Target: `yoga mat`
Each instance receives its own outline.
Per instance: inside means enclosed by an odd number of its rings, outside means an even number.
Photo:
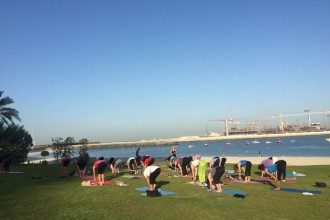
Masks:
[[[268,178],[264,177],[261,177],[255,181],[262,182],[275,182],[275,180],[273,179]],[[297,180],[296,177],[291,177],[293,178],[286,178],[286,182],[284,183],[290,183],[288,184],[292,183],[296,183]]]
[[[235,171],[233,170],[225,170],[225,173],[230,174],[235,174]]]
[[[243,191],[235,190],[228,190],[222,189],[222,190],[221,194],[225,194],[234,195],[238,194],[239,195],[247,195],[247,193]],[[215,190],[211,190],[211,191],[212,192],[216,192]],[[210,190],[206,190],[206,191],[210,191]]]
[[[228,190],[222,189],[221,195],[222,194],[236,195],[234,194],[242,195],[246,195],[248,194],[243,191],[235,190]]]
[[[240,180],[234,179],[230,182],[241,183],[256,184],[262,184],[262,183],[258,181],[254,181],[252,180],[248,182],[244,182],[244,180]]]
[[[289,177],[294,177],[301,176],[305,176],[305,174],[297,173],[287,173],[286,176]]]
[[[124,175],[122,176],[118,176],[121,177],[134,179],[138,179],[143,177],[141,176],[136,176],[128,175]]]
[[[305,190],[290,188],[280,188],[279,192],[280,191],[291,192],[303,193],[305,192],[315,194],[321,194],[321,191],[315,190]],[[273,190],[274,190],[274,188],[270,189]]]
[[[99,180],[91,180],[90,183],[91,185],[96,186],[100,185],[98,181]],[[105,182],[101,185],[106,185],[115,184],[113,182],[107,181],[103,181]]]
[[[170,195],[174,195],[178,193],[162,190],[163,189],[158,189],[158,191],[159,191],[161,195],[165,196]],[[138,188],[136,188],[134,189],[141,192],[145,192],[150,189],[149,188],[149,187],[142,187]]]

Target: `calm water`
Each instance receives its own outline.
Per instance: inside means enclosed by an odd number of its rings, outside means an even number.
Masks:
[[[199,142],[193,142],[181,143],[177,146],[178,156],[193,156],[196,154],[200,154],[203,156],[220,156],[223,154],[226,156],[259,156],[259,151],[262,156],[294,156],[315,157],[319,156],[324,157],[330,157],[330,142],[324,140],[330,136],[306,136],[304,137],[293,137],[281,138],[283,144],[277,144],[277,138],[261,139],[248,139],[219,141]],[[91,149],[88,151],[91,157],[99,157],[103,156],[107,158],[111,157],[122,158],[135,157],[136,148],[116,148],[114,149]],[[172,146],[150,146],[146,147],[141,147],[140,155],[150,155],[154,157],[168,157],[171,147]],[[255,140],[260,141],[260,144],[251,144]],[[73,156],[78,156],[77,151]],[[272,143],[266,143],[266,141],[270,141]],[[49,157],[54,157],[51,153]],[[248,140],[250,144],[246,144]],[[207,146],[203,145],[207,143]]]

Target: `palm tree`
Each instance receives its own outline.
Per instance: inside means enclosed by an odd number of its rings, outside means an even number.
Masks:
[[[14,103],[13,99],[7,96],[8,97],[1,98],[1,97],[4,92],[5,91],[0,91],[0,122],[3,122],[8,125],[10,121],[11,122],[14,123],[13,120],[13,118],[18,119],[16,120],[21,121],[20,117],[19,116],[19,112],[15,109],[9,107],[5,107],[8,106],[10,104]]]

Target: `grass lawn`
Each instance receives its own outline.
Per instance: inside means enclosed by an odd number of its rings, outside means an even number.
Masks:
[[[314,187],[315,182],[325,182],[329,187],[330,183],[330,166],[298,166],[287,167],[287,173],[297,172],[305,174],[305,177],[297,177],[297,182],[293,184],[285,183],[281,187],[309,190],[319,190],[323,192],[319,195],[304,195],[300,193],[276,191],[271,190],[271,186],[267,184],[251,184],[223,182],[229,184],[222,189],[233,189],[247,192],[250,195],[243,199],[204,190],[201,186],[186,184],[190,179],[178,177],[168,177],[168,175],[178,174],[172,171],[168,171],[164,163],[158,163],[163,170],[157,180],[163,190],[176,192],[176,195],[156,197],[149,197],[143,196],[134,188],[147,186],[145,179],[130,179],[121,177],[113,178],[108,168],[105,175],[110,181],[118,180],[130,183],[130,186],[118,186],[114,185],[91,187],[82,187],[80,183],[84,180],[77,177],[60,178],[59,165],[42,165],[36,164],[11,166],[11,171],[22,171],[22,174],[0,174],[0,219],[129,219],[204,219],[330,219],[330,188],[318,188]],[[257,169],[254,165],[252,169],[253,174],[251,179],[258,179]],[[45,178],[37,179],[32,179],[33,174]],[[122,167],[121,172],[126,173],[127,169]],[[231,169],[232,165],[228,164],[226,168]],[[73,164],[69,169],[74,170]]]

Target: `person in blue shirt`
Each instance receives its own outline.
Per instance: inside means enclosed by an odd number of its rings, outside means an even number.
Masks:
[[[247,182],[251,181],[250,180],[251,174],[252,163],[250,161],[244,160],[239,161],[237,164],[236,164],[233,166],[235,170],[236,173],[238,173],[238,177],[240,181],[241,179],[241,173],[242,171],[245,172],[245,177],[244,181]]]
[[[285,182],[286,176],[286,161],[282,160],[280,160],[276,162],[274,163],[276,164],[266,167],[262,164],[261,164],[257,167],[262,171],[263,171],[272,178],[277,181],[277,186],[273,189],[276,190],[280,190],[281,184],[283,182]],[[275,175],[273,174],[274,172],[275,174]]]

